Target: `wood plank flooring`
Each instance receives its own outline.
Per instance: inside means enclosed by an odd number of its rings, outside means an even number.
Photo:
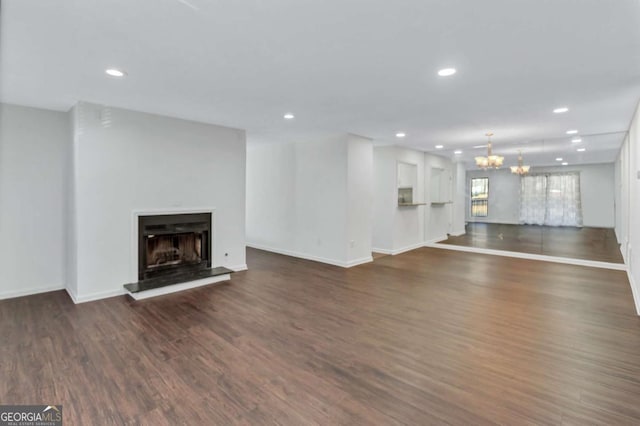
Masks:
[[[536,254],[615,263],[624,263],[613,228],[593,228],[557,227],[526,225],[494,224],[484,223],[468,223],[466,227],[466,234],[461,236],[452,236],[440,243],[455,245]]]
[[[251,249],[247,249],[249,271],[234,274],[231,283],[199,288],[137,303],[123,296],[75,306],[63,291],[0,301],[0,403],[62,403],[66,424],[286,424],[479,425],[640,424],[640,317],[636,316],[625,272],[426,248],[399,255],[380,257],[373,263],[345,269]]]

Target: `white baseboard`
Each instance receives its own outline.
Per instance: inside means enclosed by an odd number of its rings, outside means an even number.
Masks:
[[[432,244],[439,243],[437,242],[443,241],[448,239],[448,235],[444,235],[425,241],[424,246],[430,247],[429,246]]]
[[[424,245],[425,244],[422,242],[414,244],[411,245],[396,249],[389,249],[375,248],[371,248],[372,252],[390,255],[397,255],[402,253],[420,248],[424,246]]]
[[[464,229],[460,231],[453,231],[449,233],[449,236],[455,236],[453,237],[461,236],[466,234],[466,232]]]
[[[414,244],[397,249],[392,250],[391,253],[393,255],[397,255],[403,253],[420,248],[424,246],[424,242],[420,242],[415,244]]]
[[[630,270],[627,270],[627,274],[631,289],[637,314],[640,315],[640,290],[637,286],[632,274]]]
[[[515,225],[520,225],[520,223],[516,221],[516,222],[505,221],[497,220],[480,220],[466,219],[467,224],[468,223],[483,223],[494,224]]]
[[[377,253],[390,255],[394,252],[393,251],[389,249],[375,248],[371,248],[372,252]]]
[[[622,255],[624,262],[627,263],[629,262],[628,255],[629,248],[628,241],[623,241],[623,242],[619,244],[619,249]]]
[[[98,300],[118,296],[123,295],[127,292],[123,288],[114,290],[112,290],[101,292],[97,292],[79,296],[72,291],[67,287],[66,290],[73,302],[76,304],[84,303]]]
[[[346,267],[346,262],[341,261],[308,254],[304,253],[296,252],[288,250],[275,248],[258,244],[250,243],[247,242],[246,245],[248,247],[271,252],[284,255],[318,262],[330,264],[335,266]]]
[[[66,289],[61,285],[52,285],[54,286],[39,287],[28,289],[13,290],[0,293],[0,300],[20,297],[32,295],[54,291]]]
[[[235,272],[245,271],[248,270],[247,264],[243,264],[231,266],[228,266],[227,268],[232,270]]]
[[[428,246],[431,244],[436,243],[440,241],[446,240],[449,236],[445,235],[430,240],[425,242],[421,242],[407,246],[397,249],[392,249],[372,248],[372,251],[383,254],[396,255],[423,247]]]
[[[471,247],[451,245],[449,244],[428,243],[424,246],[435,248],[483,254],[495,255],[500,256],[542,261],[593,267],[607,269],[627,271],[627,266],[623,264],[605,262],[553,256],[525,253],[499,250]]]
[[[65,289],[68,295],[74,303],[75,304],[79,303],[75,301],[78,299],[77,298],[75,293],[74,291],[67,287],[65,287]]]
[[[349,268],[363,264],[373,262],[373,260],[372,256],[367,256],[369,257],[365,257],[358,259],[353,260],[346,262],[346,268]]]
[[[245,246],[257,249],[293,257],[324,263],[345,268],[356,266],[363,263],[372,262],[373,260],[371,256],[347,262],[308,254],[270,247],[259,244],[251,243],[247,242]]]
[[[638,288],[637,283],[634,278],[634,271],[632,262],[633,260],[633,249],[631,244],[626,240],[626,254],[629,259],[628,262],[628,267],[627,274],[631,289],[637,314],[640,315],[640,288]]]
[[[231,278],[230,273],[218,276],[206,278],[178,284],[171,285],[155,289],[148,290],[135,293],[127,292],[127,294],[136,300],[141,300],[162,295],[164,295],[195,288],[216,283],[223,281],[227,281]]]

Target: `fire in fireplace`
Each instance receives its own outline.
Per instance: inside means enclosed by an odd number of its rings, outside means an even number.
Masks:
[[[138,277],[140,281],[161,276],[174,275],[194,271],[211,267],[211,213],[196,213],[194,214],[182,214],[139,216],[138,221],[139,238],[138,247]]]

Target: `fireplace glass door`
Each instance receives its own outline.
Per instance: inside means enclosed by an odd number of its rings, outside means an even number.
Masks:
[[[140,216],[139,221],[139,279],[142,280],[163,275],[183,273],[197,269],[211,267],[210,242],[211,214],[183,214],[181,215],[166,215]]]

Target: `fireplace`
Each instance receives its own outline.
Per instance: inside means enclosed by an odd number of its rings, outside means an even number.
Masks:
[[[151,278],[164,277],[191,273],[212,267],[211,244],[211,213],[194,213],[192,214],[174,214],[143,216],[138,216],[138,280],[143,281]]]

